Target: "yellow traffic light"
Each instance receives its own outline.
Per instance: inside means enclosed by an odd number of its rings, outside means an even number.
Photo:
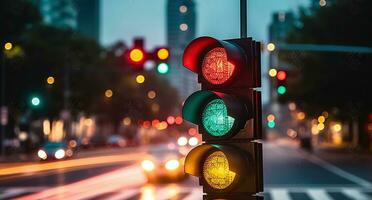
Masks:
[[[207,157],[204,163],[203,168],[203,174],[204,178],[209,185],[213,188],[218,189],[224,189],[231,185],[233,182],[235,178],[235,173],[229,170],[229,164],[226,155],[221,151],[216,151]]]

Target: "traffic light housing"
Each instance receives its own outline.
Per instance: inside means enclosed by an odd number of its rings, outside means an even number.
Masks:
[[[126,63],[130,65],[134,71],[141,71],[144,69],[144,65],[146,61],[154,61],[156,66],[156,72],[159,74],[166,74],[169,72],[170,68],[168,62],[168,60],[170,56],[170,52],[168,48],[166,47],[159,47],[155,48],[151,51],[146,51],[144,48],[144,39],[142,38],[135,38],[133,47],[130,48],[125,51],[124,54],[125,59]]]
[[[288,73],[287,71],[283,70],[278,70],[276,75],[277,83],[277,89],[276,89],[278,94],[280,95],[284,95],[287,91],[287,86],[286,81]]]
[[[164,47],[158,47],[160,48],[156,48],[152,53],[152,57],[156,64],[156,72],[161,75],[167,74],[169,71],[170,70],[168,62],[170,55],[169,49],[168,49]]]
[[[254,140],[262,139],[261,102],[261,93],[256,89],[261,86],[260,69],[260,44],[250,38],[233,39],[220,41],[211,37],[201,37],[194,40],[186,47],[183,57],[183,63],[186,68],[198,74],[198,81],[201,85],[202,90],[194,93],[186,100],[182,111],[184,119],[197,125],[205,143],[193,149],[187,156],[185,162],[185,172],[198,177],[206,195],[206,199],[222,198],[233,199],[245,199],[249,196],[254,197],[256,193],[263,191],[262,170],[262,145]]]
[[[145,50],[144,49],[144,39],[142,38],[137,38],[134,40],[134,44],[132,48],[127,49],[124,53],[125,59],[130,66],[131,66],[133,70],[138,71],[139,71],[143,70],[143,66],[148,56]]]

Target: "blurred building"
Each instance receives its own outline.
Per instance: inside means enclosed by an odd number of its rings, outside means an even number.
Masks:
[[[269,40],[272,42],[276,43],[281,42],[285,42],[286,37],[293,27],[295,21],[294,16],[292,12],[277,12],[272,15],[272,21],[269,27]]]
[[[192,0],[168,0],[167,5],[167,43],[171,53],[170,62],[169,60],[170,68],[170,72],[168,78],[173,87],[175,87],[179,92],[181,100],[185,100],[191,93],[198,89],[197,76],[193,73],[184,68],[182,64],[182,55],[185,48],[190,41],[195,38],[196,19],[195,4]]]
[[[272,15],[272,21],[269,27],[269,41],[275,44],[284,43],[286,42],[286,37],[293,27],[295,22],[294,14],[291,12],[277,12]],[[274,51],[270,53],[269,58],[269,64],[270,68],[288,69],[289,65],[280,60],[279,59],[279,51]],[[272,80],[270,82],[270,99],[271,101],[275,100],[277,96],[276,87],[275,88],[276,82]]]
[[[77,17],[77,13],[75,5],[73,0],[35,0],[35,3],[39,9],[41,15],[44,23],[50,25],[52,25],[61,28],[75,29],[77,27],[77,23],[76,19]]]
[[[268,113],[263,113],[265,114],[272,113],[278,118],[277,123],[275,130],[282,134],[287,132],[287,125],[291,123],[291,114],[288,109],[287,105],[282,105],[278,103],[278,94],[277,90],[278,84],[278,80],[274,77],[269,77],[269,102],[271,102],[265,110]],[[277,12],[272,15],[272,20],[269,26],[269,41],[277,46],[281,43],[286,43],[286,39],[289,33],[293,27],[295,22],[294,16],[292,12]],[[269,68],[282,69],[287,71],[287,75],[289,73],[291,66],[287,63],[279,59],[280,51],[277,49],[269,53]]]
[[[82,34],[98,41],[99,41],[99,22],[100,14],[99,10],[100,6],[100,0],[33,0],[36,6],[38,7],[44,23],[50,25],[61,28],[75,30]]]
[[[99,41],[99,32],[100,22],[99,24],[100,16],[100,1],[98,0],[75,0],[76,4],[77,14],[77,30],[78,32],[98,41]]]

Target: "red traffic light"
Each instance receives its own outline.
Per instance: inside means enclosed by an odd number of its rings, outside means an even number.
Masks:
[[[234,65],[227,60],[227,54],[224,48],[218,47],[211,50],[206,54],[202,64],[202,74],[207,81],[213,84],[217,84],[218,85],[223,83],[230,79],[233,74],[235,67]]]
[[[284,81],[286,79],[287,75],[288,74],[284,71],[281,70],[277,72],[277,79],[280,81]]]
[[[135,48],[131,50],[130,49],[129,56],[129,57],[132,62],[139,63],[143,61],[144,59],[144,53],[141,49]]]
[[[200,82],[204,87],[206,89],[211,89],[222,88],[226,86],[237,87],[260,87],[260,80],[258,74],[260,74],[259,67],[259,63],[256,63],[254,58],[259,52],[259,43],[247,38],[244,41],[239,39],[225,40],[220,40],[210,37],[201,37],[192,41],[185,49],[183,56],[183,65],[188,69],[198,74]]]

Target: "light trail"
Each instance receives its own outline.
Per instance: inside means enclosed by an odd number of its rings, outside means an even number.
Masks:
[[[94,165],[98,165],[114,163],[129,161],[133,161],[138,159],[147,154],[143,153],[129,153],[131,154],[115,155],[101,156],[85,158],[76,159],[70,160],[66,160],[55,162],[48,163],[28,164],[19,166],[15,166],[7,167],[0,169],[0,176],[9,175],[21,174],[28,173],[33,173],[45,171],[58,169],[62,169],[78,167]]]

